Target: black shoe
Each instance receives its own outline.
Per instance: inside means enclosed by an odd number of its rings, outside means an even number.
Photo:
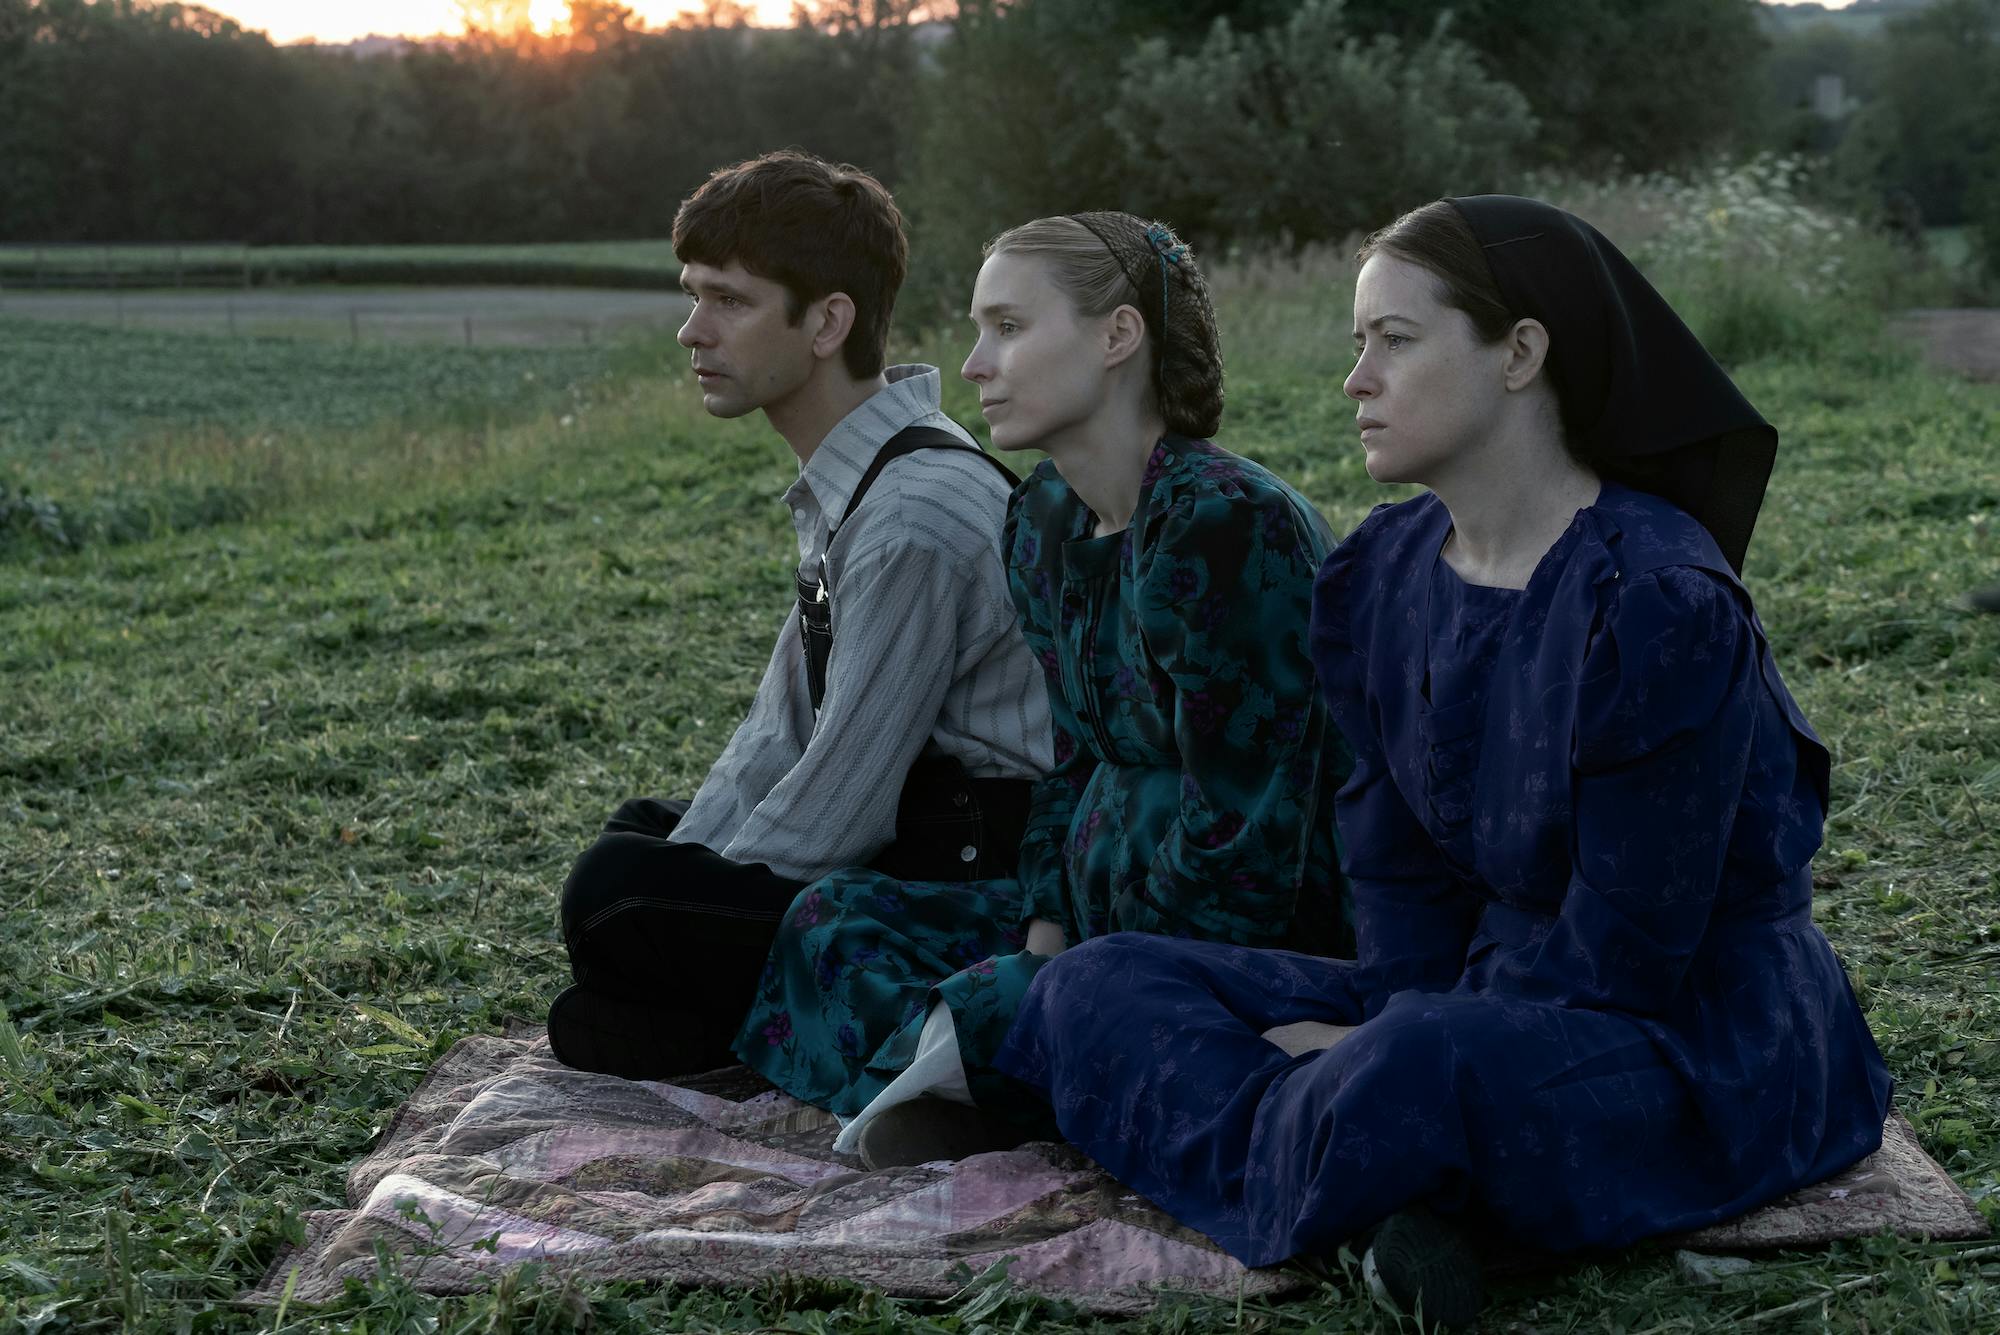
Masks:
[[[1378,1227],[1363,1258],[1362,1270],[1371,1292],[1379,1300],[1405,1314],[1420,1314],[1426,1329],[1468,1331],[1486,1302],[1480,1262],[1463,1234],[1428,1211],[1418,1209],[1394,1213]]]
[[[887,1108],[864,1125],[857,1139],[856,1152],[869,1169],[909,1166],[941,1160],[959,1160],[976,1154],[1013,1148],[1023,1142],[1026,1136],[1010,1124],[971,1105],[926,1095]]]
[[[561,992],[552,1004],[548,1019],[548,1037],[553,1055],[567,1067],[637,1080],[659,1080],[731,1064],[735,1060],[725,1047],[715,1047],[712,1042],[690,1043],[698,1022],[669,1010],[631,1003],[577,984]]]

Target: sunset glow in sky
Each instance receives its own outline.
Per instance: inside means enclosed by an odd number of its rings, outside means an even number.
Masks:
[[[265,31],[278,44],[314,39],[339,44],[372,34],[418,36],[461,33],[463,28],[460,8],[451,0],[208,0],[207,6],[234,19],[246,29]],[[684,10],[700,7],[685,0],[621,0],[646,27],[663,27]],[[530,18],[538,30],[546,33],[563,22],[569,10],[564,0],[531,0]],[[755,21],[768,24],[788,24],[791,10],[790,0],[764,0],[751,6]]]
[[[372,34],[420,37],[463,32],[461,9],[451,0],[206,0],[207,6],[237,20],[244,28],[265,31],[275,43],[289,43],[310,39],[339,44]],[[622,0],[646,27],[663,27],[685,10],[700,8],[698,0]],[[531,20],[539,32],[548,33],[562,24],[567,14],[566,0],[530,0]],[[749,5],[756,23],[782,26],[790,22],[791,0],[753,0]],[[1854,0],[1821,0],[1829,8],[1844,8]]]

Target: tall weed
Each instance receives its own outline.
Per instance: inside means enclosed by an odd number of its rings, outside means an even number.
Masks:
[[[1731,366],[1793,358],[1864,376],[1905,366],[1908,354],[1881,336],[1885,315],[1903,307],[1948,302],[1952,279],[1931,257],[1910,252],[1851,218],[1809,200],[1803,161],[1769,155],[1679,176],[1660,173],[1593,180],[1534,175],[1513,184],[1514,191],[1558,203],[1594,224],[1630,256],[1717,358]],[[1345,371],[1359,232],[1339,244],[1286,252],[1247,248],[1206,264],[1233,376]]]
[[[1764,154],[1741,162],[1725,162],[1685,175],[1657,173],[1588,181],[1543,176],[1524,183],[1524,192],[1552,200],[1592,222],[1632,257],[1719,360],[1731,365],[1772,358],[1803,357],[1860,369],[1895,355],[1879,337],[1884,314],[1896,308],[1948,300],[1949,278],[1927,257],[1811,199],[1808,165],[1802,157]]]

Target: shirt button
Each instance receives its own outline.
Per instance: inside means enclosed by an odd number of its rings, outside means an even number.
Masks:
[[[960,852],[960,857],[962,861],[969,863],[975,861],[978,855],[978,851],[975,846],[967,845],[962,848]]]
[[[958,791],[953,794],[952,801],[955,806],[963,807],[969,802],[969,794],[963,791]]]

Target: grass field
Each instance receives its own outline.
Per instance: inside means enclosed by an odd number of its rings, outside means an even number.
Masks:
[[[507,244],[472,246],[453,244],[360,245],[346,246],[300,245],[258,246],[208,243],[99,246],[87,244],[37,246],[17,243],[0,243],[0,273],[30,270],[37,266],[81,272],[137,270],[170,271],[174,264],[288,263],[346,259],[459,262],[473,260],[614,264],[677,273],[679,264],[667,239]]]
[[[349,347],[308,340],[181,335],[0,319],[0,487],[58,506],[71,539],[144,536],[351,491],[371,478],[409,479],[504,446],[500,425],[541,414],[567,430],[620,365],[644,366],[662,353],[656,346],[535,348]],[[10,542],[4,490],[0,492],[0,554]]]
[[[415,343],[484,348],[575,347],[671,334],[685,321],[689,303],[681,292],[542,285],[425,283],[388,285],[299,284],[248,289],[220,288],[10,291],[0,297],[0,319],[26,319],[107,329],[254,338],[296,338],[354,346]]]
[[[630,287],[673,288],[680,268],[668,240],[641,240],[497,245],[299,245],[255,246],[235,244],[138,245],[58,245],[0,244],[0,290],[44,285],[94,287],[252,286],[306,281],[446,283],[484,282],[565,283]]]
[[[443,419],[505,418],[605,372],[613,354],[585,349],[431,349],[414,356],[406,349],[338,346],[264,338],[193,337],[145,331],[118,331],[77,324],[6,321],[0,371],[0,464],[26,469],[53,449],[112,448],[136,465],[154,447],[130,445],[134,439],[208,431],[237,438],[255,432],[320,433],[376,427],[387,421],[422,426]],[[102,480],[100,469],[73,467],[47,456],[53,478]]]
[[[553,899],[566,865],[612,805],[632,793],[690,791],[745,708],[789,595],[788,453],[758,420],[707,421],[671,347],[520,362],[430,349],[346,362],[313,345],[238,350],[94,330],[51,353],[41,327],[0,323],[0,477],[73,511],[218,486],[237,502],[133,534],[107,529],[64,551],[25,521],[0,532],[0,1001],[0,1329],[266,1330],[273,1314],[231,1306],[310,1209],[341,1204],[343,1175],[432,1059],[459,1036],[540,1015],[565,976]],[[1747,574],[1789,680],[1837,762],[1816,915],[1847,961],[1923,1143],[1991,1213],[2000,1208],[2000,620],[1959,610],[1961,591],[2000,577],[2000,392],[1931,377],[1862,333],[1835,348],[1741,367],[1741,382],[1786,438]],[[2000,1256],[1884,1238],[1773,1258],[1716,1285],[1685,1279],[1668,1256],[1638,1251],[1505,1291],[1489,1328],[1545,1332],[1778,1330],[1991,1331],[2000,1327]],[[756,1291],[565,1290],[522,1283],[465,1299],[429,1299],[390,1275],[323,1312],[288,1312],[285,1329],[449,1330],[604,1329],[950,1331],[1090,1328],[1022,1298],[980,1311],[777,1280]],[[1293,478],[1343,532],[1383,496],[1363,475],[1341,395],[1345,314],[1303,282],[1219,280],[1232,361],[1224,442]],[[1169,1304],[1131,1331],[1392,1329],[1336,1271],[1309,1301],[1278,1307]],[[954,369],[964,349],[940,336],[923,353]],[[948,376],[953,411],[976,423],[972,396]]]

